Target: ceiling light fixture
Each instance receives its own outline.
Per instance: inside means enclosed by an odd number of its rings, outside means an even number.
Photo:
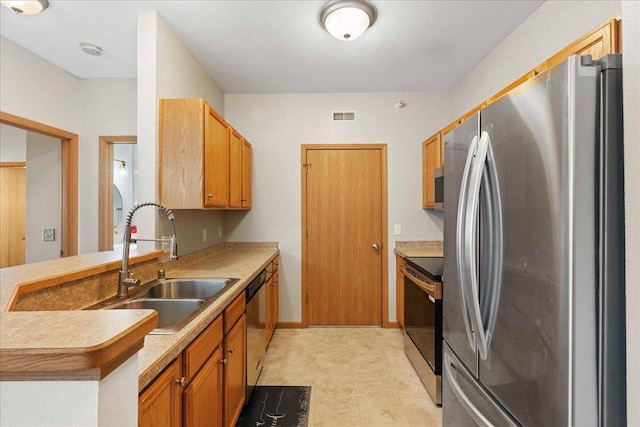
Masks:
[[[82,50],[86,53],[92,56],[101,56],[102,54],[102,48],[98,46],[88,43],[81,43],[80,45]]]
[[[337,39],[347,41],[355,39],[364,33],[369,27],[373,25],[377,17],[377,11],[374,5],[364,0],[333,0],[325,4],[320,11],[319,17],[322,27]]]
[[[24,1],[8,0],[2,0],[0,3],[4,6],[8,8],[17,14],[26,15],[34,15],[39,13],[43,11],[48,8],[49,4],[48,0],[28,0]]]

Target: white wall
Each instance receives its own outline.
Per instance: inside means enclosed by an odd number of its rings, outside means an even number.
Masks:
[[[71,132],[79,133],[81,104],[80,99],[80,79],[45,60],[4,37],[0,36],[0,94],[0,110]]]
[[[113,149],[114,159],[123,160],[125,163],[126,176],[120,176],[121,165],[118,161],[113,163],[113,184],[117,187],[122,199],[122,215],[118,224],[114,229],[114,244],[122,244],[126,215],[136,202],[135,197],[135,186],[137,171],[136,152],[136,144],[114,144]]]
[[[2,124],[0,124],[0,162],[26,162],[26,132],[25,130]]]
[[[620,1],[546,1],[457,84],[451,91],[451,120],[455,119],[490,97],[574,41],[593,30],[620,12]]]
[[[98,135],[136,135],[136,79],[80,79],[5,38],[0,36],[0,110],[79,135],[79,197],[78,204],[79,214],[78,253],[94,252],[98,250]]]
[[[224,94],[156,12],[151,11],[138,13],[138,105],[138,202],[157,200],[157,100],[161,98],[203,98],[221,114],[224,114]],[[184,254],[198,250],[223,241],[218,236],[217,230],[223,223],[223,212],[215,211],[182,210],[174,211],[179,254]],[[136,213],[137,223],[150,225],[139,230],[139,237],[153,237],[152,234],[161,235],[170,235],[170,228],[166,220],[161,219],[165,214],[155,214],[150,208]],[[207,242],[202,242],[202,229],[207,229],[208,238]]]
[[[61,246],[60,242],[61,222],[61,143],[59,139],[54,138],[32,132],[27,132],[26,206],[25,243],[25,262],[29,263],[59,258]],[[44,228],[55,229],[55,241],[42,241],[42,232]]]
[[[136,117],[137,113],[136,86],[136,79],[82,79],[80,89],[82,110],[81,115],[81,125],[79,141],[79,170],[80,184],[79,188],[78,243],[79,253],[98,252],[98,237],[99,233],[98,224],[98,194],[99,136],[125,136],[137,134],[137,124]]]
[[[625,139],[625,195],[626,235],[626,285],[627,343],[627,378],[628,426],[640,426],[640,366],[637,362],[637,356],[640,352],[640,304],[640,233],[640,221],[637,216],[640,211],[640,154],[640,76],[640,1],[622,1],[623,36],[623,61],[624,73],[623,82],[625,123],[624,121]]]
[[[253,144],[253,199],[252,210],[246,214],[228,213],[224,219],[229,241],[278,241],[282,259],[280,266],[280,322],[300,322],[301,317],[301,144],[318,143],[388,143],[388,213],[389,295],[389,320],[395,321],[395,258],[392,251],[397,240],[442,240],[442,216],[438,213],[424,211],[421,207],[421,141],[432,134],[446,121],[448,98],[446,93],[353,93],[349,94],[321,94],[225,95],[226,118]],[[357,121],[350,123],[331,123],[331,111],[356,111]],[[403,224],[403,236],[393,236],[393,224]],[[401,99],[408,105],[403,109],[395,109],[394,104]]]

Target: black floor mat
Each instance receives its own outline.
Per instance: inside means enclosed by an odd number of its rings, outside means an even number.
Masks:
[[[244,408],[235,427],[307,427],[308,423],[311,386],[258,386],[253,391],[250,402]]]

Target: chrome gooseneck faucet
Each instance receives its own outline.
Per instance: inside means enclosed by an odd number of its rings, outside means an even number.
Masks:
[[[130,243],[131,243],[131,224],[134,213],[139,209],[145,206],[155,206],[162,210],[167,216],[171,223],[173,235],[170,239],[136,239],[136,241],[170,242],[169,261],[178,259],[177,252],[176,236],[173,212],[169,209],[162,205],[154,202],[146,202],[134,205],[127,215],[124,232],[122,264],[119,273],[119,278],[118,297],[126,297],[128,294],[128,286],[136,286],[140,284],[140,280],[130,277],[130,272],[128,268]]]

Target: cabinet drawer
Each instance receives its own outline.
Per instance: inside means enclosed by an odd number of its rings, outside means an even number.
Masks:
[[[214,351],[220,344],[223,338],[223,320],[222,316],[218,316],[184,351],[184,372],[187,382],[190,382]]]
[[[224,310],[224,330],[225,334],[228,333],[236,322],[242,315],[245,312],[246,300],[245,292],[243,292]]]

